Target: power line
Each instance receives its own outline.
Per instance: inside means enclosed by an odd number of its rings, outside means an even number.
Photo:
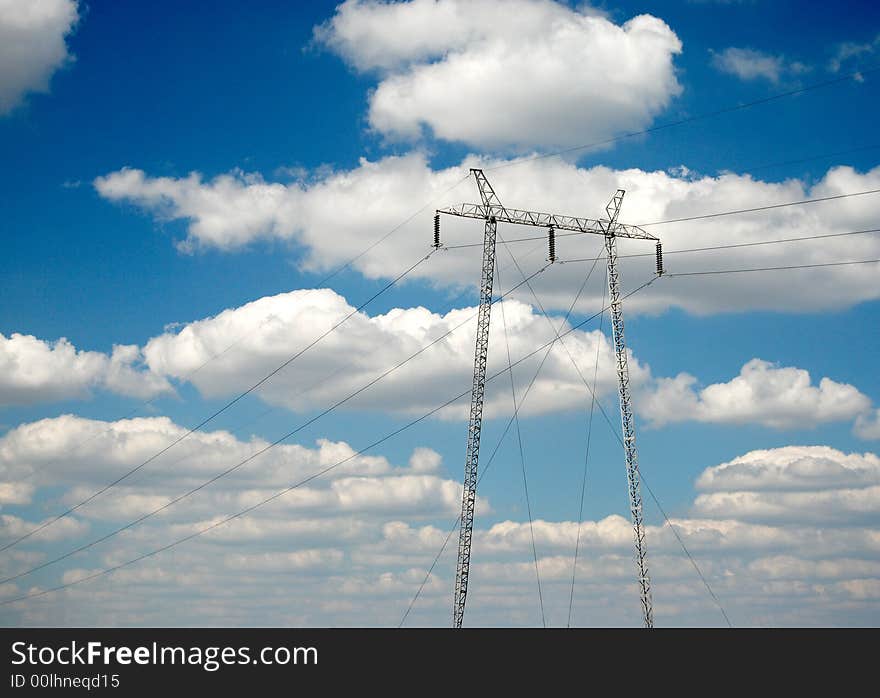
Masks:
[[[666,523],[669,527],[691,564],[695,569],[700,579],[713,600],[720,610],[729,627],[733,627],[731,622],[718,597],[712,589],[711,586],[699,567],[677,530],[666,513],[659,500],[651,489],[644,477],[644,473],[641,473],[642,479],[652,499],[657,506]],[[402,625],[422,590],[431,572],[434,568],[440,556],[448,543],[451,533],[458,524],[458,520],[456,520],[440,551],[433,561],[428,573],[419,588],[414,598],[406,612],[400,625]],[[583,381],[590,392],[597,407],[620,445],[623,446],[621,438],[614,427],[607,413],[595,394],[585,380]],[[586,323],[602,315],[608,309],[603,307],[601,311],[586,320],[579,323],[566,332],[557,335],[550,343],[551,348],[556,339],[560,339],[569,334]],[[628,298],[648,286],[656,280],[655,277],[624,296],[623,299]],[[504,433],[505,435],[513,420],[512,416]],[[582,291],[587,282],[586,278],[581,288]],[[528,357],[524,357],[515,363],[518,363]],[[496,374],[486,380],[490,380],[499,374]],[[544,358],[546,359],[549,354],[549,349]],[[580,372],[576,364],[574,364],[575,368]],[[537,377],[537,372],[532,381]],[[573,302],[572,308],[575,306]],[[572,311],[570,307],[569,313]],[[496,452],[498,447],[496,444]],[[494,459],[494,451],[492,456]],[[600,259],[597,256],[596,260]]]
[[[523,485],[524,489],[534,563],[541,616],[543,628],[547,627],[540,576],[538,557],[535,540],[531,505],[530,501],[524,452],[520,422],[518,415],[517,401],[514,378],[514,373],[511,366],[512,361],[504,306],[502,302],[501,306],[502,321],[509,369],[508,374],[510,383],[514,413],[514,420],[520,460]],[[499,266],[496,259],[496,273],[498,280],[499,290],[503,289]]]
[[[124,562],[98,571],[90,575],[51,588],[12,598],[0,600],[0,606],[56,592],[100,577],[154,556],[183,543],[205,534],[229,522],[239,518],[320,477],[390,439],[458,401],[470,393],[470,388],[454,397],[343,459],[320,470],[252,505],[172,542]],[[598,317],[598,313],[573,326],[557,337],[516,360],[510,367],[501,370],[485,378],[487,382],[495,379],[554,343],[558,339],[571,333]],[[249,457],[247,461],[251,460],[285,440],[289,435],[285,435]],[[624,299],[636,294],[651,285],[657,278],[653,277],[627,294]],[[30,573],[29,571],[0,582],[2,584]],[[599,312],[603,312],[608,309],[604,308]]]
[[[408,217],[395,226],[360,252],[338,267],[313,286],[316,289],[321,287],[344,270],[350,267],[358,260],[382,243],[421,213],[431,205],[466,181],[469,175],[465,175],[454,184],[436,195]],[[250,332],[240,336],[216,354],[211,355],[193,370],[179,377],[180,381],[187,381],[208,365],[223,356],[254,334]],[[139,404],[127,413],[113,421],[129,419],[144,407],[155,403],[160,394]],[[96,432],[76,446],[84,446],[101,436],[110,432],[114,428],[110,425],[103,430]],[[54,459],[42,465],[39,469],[35,469],[23,477],[23,481],[27,481],[37,473],[52,465],[59,463],[62,459]],[[33,534],[36,530],[20,539],[0,548],[0,552],[4,551]],[[49,521],[46,526],[52,525],[55,521]]]
[[[781,93],[747,103],[733,106],[649,128],[642,131],[625,134],[616,137],[555,152],[516,160],[486,169],[488,171],[500,169],[534,160],[558,156],[566,153],[598,146],[667,128],[747,108],[779,99],[844,82],[880,70],[880,66],[859,71],[855,71],[849,74],[794,90]],[[438,199],[457,187],[469,177],[467,173],[458,181],[440,193],[363,250],[321,280],[316,286],[321,286],[357,261],[406,225]],[[648,226],[710,218],[727,215],[765,210],[787,206],[810,203],[866,194],[877,193],[879,189],[864,192],[807,200],[785,204],[704,215],[642,224]],[[868,150],[875,149],[880,146],[873,145],[856,148],[811,158],[779,162],[756,167],[751,169],[760,169],[779,165],[792,164]],[[244,335],[215,355],[210,357],[183,378],[191,377],[207,365],[235,347],[249,335]],[[52,525],[57,519],[53,519],[20,538],[0,548],[1,553],[44,527]],[[123,419],[130,417],[143,407],[153,403],[159,396],[143,403],[125,415]],[[475,245],[446,246],[446,249],[456,249]],[[517,242],[539,238],[519,238],[508,242]],[[88,443],[102,433],[97,433],[82,443]],[[558,237],[581,233],[557,233]],[[667,254],[686,251],[686,250],[667,251]],[[801,239],[817,239],[825,236],[816,236]],[[63,518],[73,510],[63,514],[58,518]],[[208,418],[207,422],[217,416],[216,414]],[[35,471],[33,471],[26,477],[32,477]],[[180,438],[185,440],[189,433]],[[636,255],[620,255],[624,256],[638,256]]]
[[[346,370],[347,366],[340,366],[301,389],[289,394],[290,398],[310,393],[315,388],[333,378],[343,371]],[[236,432],[238,432],[258,422],[268,415],[279,410],[280,405],[274,405],[264,409],[257,414],[250,418],[236,423],[231,429]],[[188,459],[192,458],[192,454],[186,454],[175,460],[165,464],[165,468],[170,468]],[[155,479],[160,473],[152,471],[148,477],[139,480],[140,485],[146,483],[150,478]]]
[[[718,607],[729,626],[733,627],[725,611],[718,598],[679,534],[654,493],[651,489],[646,480],[643,472],[640,472],[641,479],[664,519],[690,562],[695,569],[700,579],[711,597]],[[623,447],[623,442],[610,420],[600,401],[596,400],[596,404],[608,425],[618,442]]]
[[[670,250],[664,250],[663,255],[673,254],[689,253],[718,250],[778,244],[848,236],[875,233],[880,232],[880,228],[813,235],[779,239],[757,241],[701,247]],[[652,256],[651,252],[646,254],[640,254],[620,255],[624,257]]]
[[[479,476],[477,484],[479,485],[491,466],[514,420],[529,394],[550,354],[555,342],[554,338],[541,360],[525,391],[518,405],[514,405],[514,414],[510,417],[487,462]],[[429,567],[413,598],[410,602],[398,626],[402,627],[422,592],[436,565],[446,548],[450,539],[461,519],[460,513],[450,528],[443,544]],[[567,321],[573,311],[585,288],[596,266],[595,262],[586,275],[582,284],[562,321]],[[605,311],[603,306],[600,316]]]
[[[340,366],[301,389],[289,394],[291,398],[310,393],[315,388],[333,378],[343,371],[346,370],[347,366]],[[238,432],[258,422],[268,415],[279,410],[280,405],[273,405],[262,410],[251,418],[238,422],[232,427],[232,431]],[[188,459],[192,458],[192,454],[185,454],[179,458],[164,465],[166,468],[170,468]],[[147,482],[151,479],[155,479],[160,473],[152,471],[148,476],[137,481],[141,485]]]
[[[596,393],[598,378],[598,369],[600,354],[601,342],[597,341],[596,354],[594,368],[593,384],[587,429],[587,434],[582,481],[581,486],[575,550],[573,560],[571,586],[568,612],[567,627],[571,627],[571,621],[579,548],[581,525],[583,514],[592,432],[593,419],[596,400]],[[602,307],[604,307],[607,288],[603,285]],[[599,332],[602,332],[604,315],[600,315]]]
[[[351,267],[354,263],[398,231],[405,225],[413,220],[421,213],[439,199],[453,190],[469,178],[469,172],[454,184],[438,194],[412,214],[391,229],[381,237],[325,277],[315,285],[316,288],[322,286],[344,270]]]
[[[532,160],[555,156],[655,131],[722,114],[747,108],[790,96],[837,84],[865,74],[874,72],[880,68],[869,68],[830,80],[782,93],[744,104],[737,105],[657,126],[635,133],[624,134],[615,138],[575,147],[556,152],[510,162],[490,169],[499,169]],[[2,547],[0,551],[5,550],[28,538],[38,531],[50,526],[108,490],[162,454],[209,422],[262,384],[326,335],[322,335],[319,339],[243,393],[164,449],[143,463],[58,516],[44,523],[10,543]],[[327,277],[321,284],[332,278],[390,236],[426,208],[430,204],[426,204],[422,208],[372,244],[358,255]],[[725,270],[676,274],[675,276],[716,273],[729,273],[751,271],[762,271],[775,269],[804,268],[819,266],[831,266],[843,264],[855,264],[872,262],[877,260],[867,260],[858,262],[845,262],[759,269]],[[847,195],[766,207],[762,207],[736,212],[742,213],[780,207],[797,203],[808,203],[845,197]],[[715,216],[696,217],[651,223],[644,225],[658,225],[670,222],[678,222]],[[860,192],[852,195],[875,193],[879,190],[868,192]],[[449,191],[466,179],[466,177],[451,187]],[[224,353],[234,345],[230,345],[220,355]],[[733,212],[715,215],[732,215]],[[391,285],[395,283],[402,277],[398,277]],[[388,289],[388,285],[380,293]],[[201,369],[205,364],[195,370]]]
[[[317,379],[310,384],[294,392],[289,394],[290,398],[308,394],[316,387],[323,384],[348,368],[347,366],[341,366]],[[237,432],[258,422],[266,416],[278,410],[279,406],[275,405],[268,408],[262,411],[253,417],[246,420],[237,422],[231,429]],[[193,456],[191,454],[187,454],[177,459],[165,464],[166,468],[176,465]],[[534,247],[524,256],[529,257],[538,248]],[[506,269],[510,264],[502,264],[500,269]],[[109,427],[101,433],[110,431],[113,427]],[[92,439],[88,439],[82,443],[87,443]],[[154,476],[160,474],[153,472]],[[474,317],[472,314],[469,319]],[[30,474],[33,475],[34,471]]]
[[[863,260],[845,261],[821,263],[770,267],[754,268],[711,270],[689,272],[671,273],[664,274],[664,276],[671,277],[697,276],[736,273],[760,272],[785,270],[804,269],[826,267],[867,264],[878,263],[880,259]]]
[[[594,391],[589,385],[570,351],[562,340],[562,335],[558,335],[561,344],[571,360],[572,364],[585,386],[593,397],[608,425],[621,447],[626,448],[624,443],[601,404],[598,400]],[[686,547],[683,541],[676,531],[676,537],[685,553],[698,572],[700,577],[713,599],[720,605],[706,578],[702,575],[697,564]],[[549,316],[540,300],[529,282],[525,281],[526,285],[539,308],[549,322]],[[660,507],[658,502],[658,507],[663,515],[668,525],[672,528],[672,523],[665,514],[665,511]],[[725,619],[727,619],[727,615],[722,608]],[[551,321],[551,328],[553,326]]]
[[[683,551],[697,572],[703,584],[712,598],[718,606],[722,614],[730,627],[733,627],[717,596],[712,589],[708,581],[705,577],[666,513],[659,500],[653,492],[644,477],[644,473],[640,471],[641,481],[643,482],[651,497],[657,506],[666,523],[670,528]],[[619,444],[624,448],[624,443],[611,421],[607,413],[593,391],[589,389],[595,400],[595,403],[599,410]]]
[[[715,218],[725,216],[764,211],[768,210],[794,206],[848,198],[858,196],[880,193],[880,189],[873,189],[864,191],[848,193],[824,197],[813,198],[783,203],[750,208],[728,211],[671,219],[639,224],[639,227],[647,227],[682,222]]]
[[[526,163],[611,144],[620,141],[699,121],[750,108],[778,100],[854,80],[860,79],[865,75],[880,71],[880,65],[862,70],[849,73],[832,79],[811,84],[804,87],[779,93],[745,103],[739,104],[661,124],[638,131],[630,132],[590,143],[559,150],[554,152],[524,157],[491,167],[483,168],[488,172]]]
[[[796,205],[803,205],[809,203],[816,203],[820,201],[825,201],[834,200],[856,196],[880,192],[880,188],[872,191],[856,192],[845,194],[826,197],[819,197],[811,199],[766,206],[755,207],[747,209],[740,209],[733,211],[723,212],[685,218],[672,219],[668,221],[662,221],[646,224],[644,226],[655,225],[670,222],[680,222],[686,220],[696,220],[706,218],[714,218],[723,215],[733,215],[758,211],[762,211]],[[676,531],[676,537],[686,554],[698,571],[700,578],[706,586],[712,598],[718,602],[726,621],[729,623],[729,619],[718,601],[708,582],[701,572],[684,544],[683,540],[678,536]],[[527,286],[531,292],[542,312],[553,327],[553,324],[539,300],[530,284],[526,283]],[[646,611],[645,622],[646,626],[651,627],[650,616],[650,601],[648,596],[648,601],[642,601]],[[574,366],[586,386],[590,388],[579,369],[570,352],[568,352]],[[629,454],[629,446],[622,441],[619,436],[617,438]],[[640,543],[641,539],[638,532],[638,524],[636,524],[637,538],[637,543]],[[641,553],[641,548],[639,548],[639,559],[640,565],[642,560]],[[663,512],[669,526],[673,527],[672,523],[668,519]],[[643,584],[643,596],[648,593]],[[634,518],[634,524],[636,521],[636,514],[634,508],[633,512]],[[606,414],[602,411],[603,415],[610,424]],[[488,206],[484,196],[484,205]],[[551,244],[551,259],[552,257],[552,242]],[[566,350],[565,343],[561,343]],[[640,579],[647,579],[643,575]],[[493,217],[492,224],[496,223]],[[594,390],[590,392],[595,396]],[[515,258],[513,258],[514,263],[516,264]],[[504,247],[507,247],[506,242]],[[504,242],[503,238],[500,239]]]
[[[141,463],[100,488],[84,499],[11,541],[0,548],[1,553],[36,534],[71,514],[128,478],[184,440],[257,389],[330,334],[374,300],[384,293],[432,256],[436,250],[433,250],[416,262],[342,319],[303,348],[295,353],[265,376],[217,410],[198,424]]]
[[[100,537],[12,576],[0,580],[0,585],[16,580],[57,563],[106,541],[156,515],[225,477],[309,426],[344,404],[348,402],[447,337],[473,319],[474,315],[471,315],[400,362],[373,379],[275,441],[251,454],[251,455],[156,508]],[[548,264],[526,277],[529,279],[544,271]],[[528,281],[524,281],[509,289],[508,294]],[[493,299],[492,303],[497,303],[500,299]]]
[[[728,627],[733,628],[733,625],[723,607],[719,599],[712,589],[695,560],[685,545],[678,531],[672,524],[664,509],[647,482],[643,476],[642,480],[652,499],[660,511],[664,519],[685,553],[688,559],[700,578],[711,597],[719,609]]]
[[[728,617],[716,595],[680,536],[655,495],[644,478],[644,473],[640,472],[641,480],[645,485],[667,524],[673,532],[679,544],[687,557],[696,570],[702,582],[710,595],[717,605],[728,624],[732,627]],[[596,396],[594,391],[584,382],[593,397],[599,410],[619,444],[624,448],[624,444],[622,440],[601,403]],[[574,364],[576,369],[583,380],[583,377],[576,365]]]
[[[521,158],[484,170],[489,171],[500,169],[535,160],[559,156],[571,152],[596,147],[675,126],[731,112],[745,109],[776,100],[849,81],[880,70],[880,67],[871,67],[831,79],[743,104],[735,105],[642,130],[625,134],[619,136],[550,153]],[[461,179],[437,195],[364,249],[331,272],[314,286],[319,287],[326,283],[353,264],[406,225],[438,199],[456,188],[469,178],[469,174],[465,174]],[[871,150],[877,149],[880,145],[869,145],[806,158],[783,161],[755,166],[747,169],[756,170],[791,164],[795,164]],[[190,377],[237,345],[249,335],[244,335],[215,355],[213,355],[186,376]],[[146,401],[122,418],[127,418],[137,412],[140,408],[153,403],[155,398]],[[573,233],[556,233],[560,237]],[[86,443],[98,436],[94,434]],[[515,239],[508,242],[518,242],[522,239]],[[465,246],[449,246],[448,249]]]
[[[664,255],[702,252],[776,244],[796,242],[874,233],[880,232],[880,228],[805,236],[789,238],[757,241],[691,248],[685,248],[663,251]],[[625,255],[619,255],[619,258],[653,257],[655,253],[634,253]],[[564,260],[558,260],[559,264],[590,261],[594,258],[575,258]]]
[[[238,338],[218,353],[211,356],[194,369],[180,376],[180,381],[188,381],[207,365],[225,354],[239,344],[247,337],[252,335],[248,334]],[[122,421],[131,418],[143,408],[155,403],[161,395],[157,395],[142,402],[125,414],[112,421]],[[38,473],[61,462],[63,458],[55,458],[32,470],[26,475],[21,478],[22,483],[28,481]],[[112,424],[94,433],[89,437],[76,444],[73,448],[77,448],[87,445],[99,437],[108,433],[113,429]],[[15,541],[7,547],[11,547],[19,541]],[[0,553],[8,548],[0,547]]]
[[[845,150],[829,153],[801,158],[762,164],[756,166],[736,168],[742,171],[746,171],[751,172],[783,166],[807,163],[830,158],[873,150],[880,148],[880,144],[861,146]]]
[[[636,554],[637,579],[645,628],[653,628],[653,609],[648,568],[637,458],[635,444],[635,428],[629,390],[629,376],[626,351],[620,289],[620,279],[617,269],[617,249],[615,229],[624,194],[619,188],[605,209],[609,219],[604,222],[596,221],[585,227],[603,235],[607,258],[607,277],[611,304],[614,346],[620,405],[621,425],[625,443],[624,452],[630,508]],[[553,330],[558,334],[543,305],[538,298],[530,284],[526,283],[533,297]],[[566,344],[560,338],[560,342],[571,360],[572,364],[586,386],[588,385]],[[549,214],[526,212],[531,225],[538,221]],[[555,259],[553,229],[551,226],[549,241],[550,260]],[[520,223],[520,218],[512,218],[503,209],[501,219]],[[524,275],[508,247],[506,247],[518,269]],[[661,265],[658,241],[658,271]]]
[[[402,618],[397,627],[400,628],[404,625],[411,611],[421,594],[437,563],[445,550],[461,519],[460,513],[451,526],[441,547],[428,569],[413,598],[410,602]],[[485,467],[478,481],[478,485],[482,480],[483,476],[491,464],[491,458],[489,462]],[[503,436],[507,434],[506,429]]]
[[[391,229],[360,252],[338,267],[314,285],[314,289],[320,287],[352,265],[410,222],[433,203],[468,179],[468,173],[454,184],[438,194],[412,214]],[[806,158],[782,161],[745,168],[751,171],[807,162],[877,149],[880,145],[869,145]],[[664,254],[673,254],[683,252],[700,251],[774,243],[816,239],[856,234],[878,232],[877,229],[863,231],[813,236],[774,241],[749,243],[683,250],[667,250]],[[198,366],[180,378],[185,381],[190,379],[209,364],[223,356],[251,335],[245,333],[216,354],[210,356]],[[141,403],[120,418],[124,420],[133,416],[144,407],[153,404],[160,397],[158,395]],[[534,240],[544,240],[542,236],[508,239],[508,244]],[[104,430],[97,432],[79,445],[84,445],[110,431],[111,426]],[[482,246],[478,244],[444,246],[444,249],[455,249]],[[583,234],[576,232],[556,232],[557,238]],[[33,469],[24,479],[30,479],[39,471]],[[650,252],[645,255],[619,255],[623,257],[650,256]],[[43,465],[45,467],[61,461],[55,460]],[[0,547],[0,552],[4,551],[7,547]],[[17,543],[12,542],[9,548]]]
[[[553,325],[548,314],[541,303],[532,287],[503,238],[501,238],[502,242],[512,261],[523,277],[523,281],[529,290],[536,303],[540,309],[543,315],[547,320],[559,340],[560,345],[562,346],[578,373],[583,378],[577,366],[573,356]],[[581,287],[575,300],[575,304],[583,291],[589,276],[588,275]],[[591,269],[591,273],[599,259],[602,255],[598,255],[595,259]],[[604,308],[605,297],[603,293],[602,307]],[[585,463],[584,478],[586,478],[586,465]],[[531,531],[531,512],[529,512],[530,524]],[[583,504],[583,490],[582,492],[581,507]],[[598,348],[597,350],[597,367],[598,365]],[[534,547],[534,536],[532,532],[533,545]],[[569,608],[569,623],[570,617],[571,608]],[[589,443],[588,441],[587,454],[589,451]],[[537,555],[536,557],[536,571],[537,569]],[[595,393],[592,393],[595,398]],[[591,411],[592,414],[592,406]]]

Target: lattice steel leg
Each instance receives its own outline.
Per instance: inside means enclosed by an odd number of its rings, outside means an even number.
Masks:
[[[467,448],[465,466],[457,566],[453,613],[453,627],[459,628],[462,624],[467,593],[476,492],[477,476],[488,347],[492,295],[494,275],[497,222],[492,218],[486,221],[483,250],[482,270],[475,352],[472,397],[469,420]]]
[[[613,234],[606,234],[605,239],[611,316],[618,382],[621,419],[626,465],[630,506],[634,535],[638,580],[645,628],[653,628],[653,612],[642,509],[642,503],[636,444],[635,427],[630,395],[628,365],[624,334],[624,326],[620,293],[620,282],[617,261],[616,240]]]

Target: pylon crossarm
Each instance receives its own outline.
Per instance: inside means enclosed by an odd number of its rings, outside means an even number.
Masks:
[[[454,206],[438,209],[437,213],[484,220],[493,216],[497,222],[540,227],[552,227],[557,230],[561,230],[604,235],[611,224],[609,220],[590,219],[571,216],[508,208],[497,204],[462,203]],[[616,237],[657,241],[659,239],[639,227],[614,222],[614,233]]]

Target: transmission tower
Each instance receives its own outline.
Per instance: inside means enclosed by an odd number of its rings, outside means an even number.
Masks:
[[[617,237],[655,241],[656,245],[656,270],[658,275],[663,274],[662,251],[659,239],[636,226],[619,223],[618,219],[625,191],[618,189],[606,208],[607,218],[597,220],[508,208],[504,207],[481,169],[472,168],[481,199],[481,204],[466,203],[437,210],[434,222],[434,247],[440,247],[440,214],[485,220],[485,227],[471,406],[470,410],[453,612],[453,627],[462,627],[468,585],[485,383],[496,246],[497,223],[501,222],[548,228],[549,262],[556,261],[555,231],[562,230],[603,235],[607,259],[607,275],[616,363],[622,432],[641,606],[645,627],[653,628],[653,612],[644,528],[634,420],[631,402],[616,242]]]

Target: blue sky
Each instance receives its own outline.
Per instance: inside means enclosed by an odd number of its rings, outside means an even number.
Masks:
[[[3,211],[0,316],[0,536],[11,541],[112,480],[227,403],[429,251],[432,209],[477,198],[466,168],[484,165],[505,204],[596,217],[617,186],[628,189],[621,220],[640,223],[880,189],[880,143],[874,129],[880,44],[880,9],[870,3],[709,2],[568,4],[546,1],[281,3],[148,4],[46,0],[29,16],[18,3],[0,3],[0,62],[0,207]],[[737,625],[877,624],[880,587],[876,532],[880,502],[878,336],[877,264],[661,279],[626,302],[642,472]],[[456,515],[467,425],[461,409],[424,421],[370,453],[377,457],[308,490],[314,501],[272,505],[253,517],[253,539],[213,534],[95,581],[0,607],[4,624],[231,624],[390,625],[398,623]],[[207,425],[177,457],[174,450],[75,514],[0,554],[0,571],[8,578],[101,536],[221,470],[254,438],[274,441],[463,319],[477,301],[478,249],[441,251],[286,371]],[[565,625],[589,400],[558,345],[521,421],[538,556],[550,624]],[[540,619],[518,452],[510,434],[482,484],[470,609],[474,624],[535,625]],[[595,414],[582,531],[589,531],[575,595],[575,625],[639,625],[624,517],[628,511],[622,455],[605,422]],[[38,592],[144,553],[309,471],[323,455],[277,449],[266,475],[255,460],[249,472],[87,552],[1,585],[7,599]],[[440,353],[428,352],[357,403],[323,417],[288,442],[314,450],[319,439],[360,448],[469,387],[472,322]],[[877,227],[877,194],[654,228],[668,250],[850,232]],[[672,273],[880,258],[879,234],[866,233],[775,245],[666,256]],[[716,625],[724,621],[646,492],[649,554],[656,549],[657,625]],[[574,331],[568,346],[586,376],[600,351],[599,398],[616,425],[617,411],[605,320]],[[552,338],[532,296],[521,288],[506,311],[514,360]],[[412,611],[415,624],[446,625],[454,575],[453,543]],[[588,267],[573,263],[552,266],[535,280],[535,290],[559,325]],[[559,157],[529,159],[846,77],[833,85]],[[508,378],[501,375],[490,389],[482,453],[488,457],[511,413]],[[601,308],[601,266],[571,316],[578,323]],[[480,241],[480,223],[443,222],[448,244]],[[326,275],[419,210],[414,219],[322,287]],[[560,240],[562,260],[591,256],[600,241],[575,237]],[[652,260],[633,258],[622,266],[627,290],[651,277]],[[511,246],[527,272],[543,265],[541,243]],[[494,310],[490,362],[506,363],[500,311]],[[501,247],[503,288],[521,279]],[[514,372],[520,396],[537,364]],[[508,240],[537,231],[504,228]],[[621,253],[653,250],[630,243]]]

